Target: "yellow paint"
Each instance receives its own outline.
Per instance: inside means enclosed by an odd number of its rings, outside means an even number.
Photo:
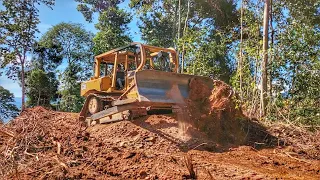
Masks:
[[[126,95],[128,99],[134,98],[138,98],[138,95],[136,91],[131,91],[133,92],[130,92]]]
[[[125,88],[121,90],[116,90],[116,79],[117,67],[119,63],[124,63],[125,71],[128,72],[128,62],[135,62],[137,67],[135,71],[139,71],[143,68],[147,61],[150,61],[150,67],[155,67],[153,62],[152,57],[156,55],[161,51],[170,53],[170,61],[175,65],[174,72],[177,72],[179,64],[178,63],[178,56],[175,50],[171,48],[163,48],[140,44],[142,43],[133,43],[130,45],[136,45],[140,47],[141,54],[135,54],[131,52],[117,51],[116,49],[102,54],[95,57],[95,63],[94,68],[95,66],[94,76],[89,79],[91,80],[81,83],[81,96],[87,96],[91,93],[117,93],[115,94],[122,93],[126,93],[127,98],[138,98],[138,95],[135,89],[129,91],[132,91],[128,93],[126,91],[131,85],[135,83],[133,77],[128,78],[128,76],[125,77],[125,85],[124,83]],[[101,63],[113,63],[113,67],[112,76],[100,77],[100,67]],[[149,56],[145,51],[148,50]]]
[[[102,78],[93,79],[81,83],[81,96],[87,96],[89,92],[93,92],[97,91],[102,92],[100,91],[104,92],[108,91],[111,86],[111,77],[100,77]]]

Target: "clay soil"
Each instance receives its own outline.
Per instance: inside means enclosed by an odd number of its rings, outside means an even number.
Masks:
[[[317,153],[319,149],[314,149],[318,144],[307,144],[316,142],[300,142],[301,137],[309,139],[320,134],[307,134],[303,131],[298,131],[291,135],[293,129],[288,126],[280,125],[271,129],[277,136],[287,136],[287,145],[270,147],[261,147],[262,142],[255,145],[226,146],[206,139],[207,135],[197,131],[181,132],[181,128],[175,116],[154,115],[131,121],[124,121],[111,124],[93,126],[85,129],[77,119],[77,114],[57,112],[48,110],[38,107],[32,109],[28,109],[19,117],[1,129],[1,179],[125,179],[186,179],[190,177],[185,161],[191,157],[194,170],[198,179],[274,179],[278,178],[287,179],[320,179],[320,159]],[[300,143],[291,145],[297,138]],[[310,145],[311,150],[307,150]],[[312,153],[312,148],[316,151]]]
[[[1,126],[0,133],[0,179],[190,179],[194,178],[201,179],[320,179],[320,131],[309,132],[302,128],[287,124],[265,124],[245,117],[232,99],[232,90],[220,82],[216,82],[215,87],[220,87],[212,93],[202,97],[190,96],[184,114],[158,115],[147,116],[131,121],[124,121],[87,127],[78,120],[78,114],[52,111],[41,107],[36,107],[25,110],[21,115],[9,123]],[[203,108],[199,109],[200,104]]]

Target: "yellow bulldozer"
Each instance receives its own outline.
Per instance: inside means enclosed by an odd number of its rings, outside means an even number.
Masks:
[[[178,73],[179,61],[176,51],[171,48],[163,48],[137,43],[132,43],[126,46],[121,47],[99,55],[95,57],[94,66],[94,76],[87,81],[81,83],[81,96],[87,97],[80,113],[80,119],[85,121],[90,125],[98,123],[106,123],[131,119],[140,116],[157,113],[169,113],[179,105],[184,103],[185,99],[189,97],[189,84],[192,79],[199,78],[211,89],[213,88],[212,80],[208,77],[197,76]]]

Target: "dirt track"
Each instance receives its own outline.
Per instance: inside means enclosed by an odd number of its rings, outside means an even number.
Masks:
[[[110,124],[93,126],[85,130],[77,120],[77,114],[55,112],[46,110],[40,107],[28,110],[6,127],[1,129],[1,177],[6,179],[10,178],[17,179],[53,179],[58,178],[85,179],[89,178],[98,179],[184,179],[189,178],[189,173],[185,163],[185,157],[191,157],[198,179],[210,179],[211,175],[215,179],[273,179],[277,178],[290,179],[320,179],[320,162],[318,156],[311,158],[302,152],[297,152],[293,146],[286,146],[256,149],[250,146],[238,146],[222,145],[209,141],[204,134],[194,131],[183,133],[175,117],[160,115],[155,115],[135,120],[132,122],[126,121]],[[58,155],[58,144],[62,146]],[[12,133],[12,137],[2,132]]]

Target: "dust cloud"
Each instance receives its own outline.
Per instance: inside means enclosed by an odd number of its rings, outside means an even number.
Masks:
[[[186,132],[188,132],[188,128],[191,127],[191,124],[187,123],[190,121],[190,118],[187,105],[181,93],[177,84],[172,84],[171,88],[167,93],[167,97],[171,98],[176,104],[173,108],[175,113],[176,113],[178,122],[179,131],[178,135],[180,136],[178,138],[184,141],[187,141],[191,139],[191,136]]]

